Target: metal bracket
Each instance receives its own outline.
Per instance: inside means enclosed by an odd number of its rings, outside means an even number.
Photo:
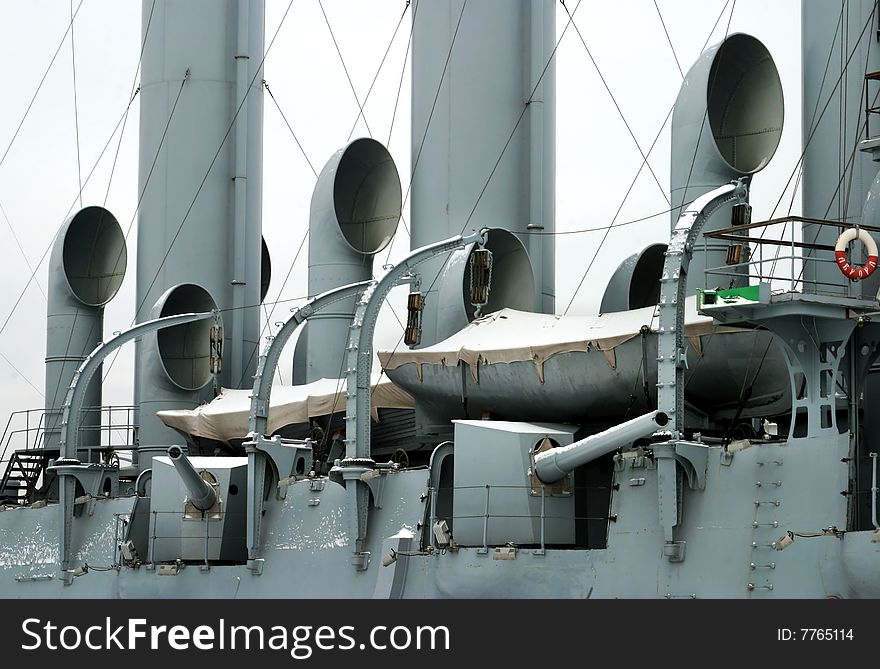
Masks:
[[[674,528],[679,524],[680,516],[681,494],[678,465],[685,472],[690,489],[705,489],[709,446],[688,442],[672,441],[654,446],[654,457],[657,464],[658,500],[658,509],[659,519],[664,535],[663,555],[671,562],[684,562],[684,542],[674,540]]]
[[[357,571],[365,571],[368,569],[370,562],[370,551],[361,551],[355,553],[351,558],[350,562]]]
[[[669,562],[676,563],[680,563],[684,561],[685,557],[685,553],[686,541],[672,541],[664,544],[663,551],[663,556],[668,558]]]
[[[347,510],[349,514],[349,529],[354,555],[352,559],[353,566],[360,571],[367,569],[369,562],[369,552],[365,551],[369,508],[369,496],[372,489],[367,482],[370,478],[369,474],[374,471],[375,463],[371,458],[348,458],[341,461],[339,465],[332,468],[331,472],[341,476],[347,491]]]
[[[118,467],[99,463],[81,463],[75,460],[64,459],[58,460],[58,464],[46,468],[61,477],[70,476],[77,480],[82,486],[86,494],[88,505],[88,515],[93,515],[95,501],[101,493],[105,479],[109,477],[110,481],[109,497],[118,497],[119,479]],[[79,501],[74,498],[74,505]]]
[[[701,490],[705,489],[709,447],[699,444],[687,442],[677,442],[675,445],[675,453],[673,457],[681,464],[687,476],[690,489]]]
[[[279,481],[293,475],[307,475],[312,468],[313,462],[313,452],[311,439],[301,440],[284,439],[277,436],[268,439],[258,435],[253,441],[245,442],[244,446],[247,453],[258,452],[266,456],[272,464]],[[285,499],[287,492],[287,486],[279,486],[276,492],[278,499]],[[302,471],[295,471],[299,458],[303,460]]]
[[[386,479],[388,470],[372,470],[362,474],[359,479],[368,485],[372,493],[373,499],[373,507],[382,509],[382,502]]]

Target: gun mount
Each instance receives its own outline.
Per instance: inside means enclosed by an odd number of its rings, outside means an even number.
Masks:
[[[189,492],[189,502],[197,509],[201,511],[208,511],[217,504],[217,494],[213,486],[201,477],[179,446],[171,446],[167,452],[168,456],[184,484]]]
[[[549,450],[537,455],[534,460],[534,472],[543,484],[555,483],[579,466],[590,462],[602,456],[642,438],[649,436],[669,422],[667,414],[661,411],[654,411],[590,436],[566,446]]]

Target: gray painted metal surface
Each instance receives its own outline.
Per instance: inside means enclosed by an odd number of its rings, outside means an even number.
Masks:
[[[675,104],[672,122],[671,184],[670,191],[672,203],[671,222],[674,229],[682,212],[682,207],[704,194],[737,178],[754,174],[764,168],[772,158],[781,139],[783,120],[783,90],[776,67],[766,47],[752,36],[736,33],[705,51],[688,71]],[[705,281],[718,281],[718,278],[704,277],[703,269],[725,266],[728,243],[701,239],[694,247],[688,294],[705,286]],[[730,207],[724,207],[705,227],[705,232],[730,225]],[[740,278],[735,278],[734,285],[748,285]]]
[[[503,228],[516,234],[530,231],[550,233],[555,229],[555,63],[549,58],[555,47],[555,3],[549,0],[514,3],[498,0],[470,3],[454,0],[450,2],[416,2],[413,7],[412,114],[412,231],[410,243],[412,250],[475,228]],[[509,258],[511,278],[531,272],[534,286],[529,292],[511,291],[504,306],[553,313],[555,298],[554,236],[550,235],[522,235],[522,247]],[[465,323],[447,321],[436,312],[444,306],[439,292],[445,281],[436,279],[447,261],[443,256],[423,268],[422,290],[427,292],[423,324],[422,346],[443,339]],[[453,305],[461,314],[468,305],[461,305],[461,292],[452,281]],[[503,289],[503,276],[495,273],[494,290]],[[494,164],[503,148],[504,156]]]
[[[748,197],[748,191],[744,178],[735,183],[723,185],[699,196],[690,204],[682,208],[680,217],[672,233],[660,281],[659,327],[658,340],[658,408],[670,418],[672,424],[671,428],[676,434],[684,430],[685,387],[684,380],[684,370],[687,365],[685,337],[684,306],[693,271],[701,269],[693,266],[693,255],[698,238],[713,213],[729,202],[745,203]]]
[[[388,246],[395,233],[401,213],[402,196],[398,172],[391,156],[383,145],[372,139],[361,137],[335,153],[322,169],[312,195],[309,222],[309,258],[308,289],[310,297],[350,284],[373,279],[373,256]],[[344,371],[342,363],[348,341],[348,330],[355,308],[355,299],[351,298],[335,303],[333,308],[314,315],[299,338],[305,337],[305,347],[297,350],[297,355],[305,355],[305,375],[303,382],[307,383],[324,378],[342,378]]]
[[[44,445],[49,448],[58,446],[61,428],[62,406],[77,368],[103,339],[103,308],[115,295],[120,287],[126,270],[127,260],[125,239],[116,218],[103,207],[86,207],[67,219],[56,236],[49,261],[50,275],[47,297],[47,330],[45,386],[46,420]],[[100,380],[90,384],[83,405],[92,409],[83,419],[83,426],[98,426],[101,419],[102,394]],[[88,430],[84,436],[84,446],[100,445],[100,432]]]
[[[604,352],[596,349],[557,354],[544,361],[542,374],[538,375],[532,361],[480,365],[478,370],[467,369],[464,374],[458,365],[421,365],[408,363],[387,371],[390,379],[408,391],[435,420],[447,420],[479,415],[486,410],[499,419],[555,422],[570,419],[607,425],[655,409],[657,393],[657,320],[653,312],[645,319],[646,335],[632,338],[614,349],[614,366],[610,365]],[[699,352],[690,340],[686,350],[688,365],[684,373],[688,404],[714,420],[730,419],[740,410],[743,418],[784,413],[790,408],[790,386],[781,349],[770,334],[759,330],[721,333],[699,337]],[[755,374],[753,393],[739,410],[743,374]],[[754,350],[765,351],[770,350],[759,371],[750,361]]]
[[[553,490],[532,483],[532,457],[545,439],[560,445],[541,454],[546,457],[550,453],[572,447],[574,426],[500,421],[455,421],[454,484],[452,515],[448,520],[456,544],[477,548],[487,552],[492,547],[513,543],[519,545],[575,545],[575,498],[571,493],[572,481],[567,481],[567,489]]]
[[[875,4],[872,0],[839,1],[802,0],[801,51],[803,66],[803,113],[802,210],[804,216],[858,223],[864,218],[862,209],[878,170],[870,152],[854,150],[854,145],[865,137],[865,86],[869,86],[868,95],[872,102],[877,94],[877,82],[867,83],[862,75],[880,70],[880,57],[875,38],[877,20]],[[809,263],[803,272],[806,281],[819,281],[832,285],[839,284],[839,270],[833,263]],[[803,238],[805,242],[834,245],[841,230],[832,227],[803,224]],[[851,290],[866,295],[876,295],[880,280],[876,276],[868,281],[852,285]],[[876,136],[880,130],[880,121],[875,114],[871,120],[871,135]],[[865,259],[857,249],[852,261],[862,265]],[[813,289],[828,290],[827,285]]]
[[[262,61],[264,34],[264,3],[260,0],[217,2],[209,0],[164,0],[144,3],[142,29],[151,26],[145,42],[141,68],[138,237],[136,297],[136,321],[150,320],[161,297],[172,287],[188,283],[202,287],[221,311],[237,306],[224,333],[224,365],[219,384],[231,388],[250,386],[258,355],[261,245],[262,160]],[[196,405],[208,398],[208,391],[176,388],[156,361],[149,340],[137,344],[135,402],[139,407],[140,436],[143,444],[169,444],[179,437],[154,415],[158,409]],[[179,305],[175,313],[202,310],[202,304]],[[198,249],[204,262],[192,263],[193,249]]]
[[[168,449],[168,457],[180,477],[188,492],[187,498],[199,511],[206,511],[212,508],[218,501],[217,494],[211,485],[201,478],[187,457],[182,451],[180,447],[173,446]],[[152,490],[159,494],[158,488],[154,485]]]
[[[428,482],[425,470],[389,474],[383,507],[371,509],[373,534],[367,545],[375,557],[364,573],[350,569],[344,488],[330,481],[319,491],[307,479],[291,485],[286,499],[267,506],[264,571],[257,576],[241,565],[213,565],[205,572],[192,565],[169,577],[149,568],[122,567],[117,571],[87,573],[64,591],[52,568],[57,558],[57,515],[51,507],[0,512],[0,577],[6,597],[58,597],[64,592],[79,597],[369,597],[388,594],[387,575],[405,569],[405,586],[401,594],[406,597],[529,597],[807,598],[880,594],[876,543],[872,543],[873,532],[823,533],[822,527],[843,526],[846,500],[837,492],[846,482],[846,466],[839,460],[847,451],[845,435],[834,439],[810,438],[763,444],[758,442],[726,459],[721,447],[707,446],[706,490],[684,492],[682,523],[678,531],[688,545],[687,560],[678,564],[666,562],[659,553],[663,542],[656,523],[657,470],[648,459],[626,461],[615,471],[614,480],[621,487],[613,496],[610,512],[618,519],[609,526],[607,549],[588,550],[519,548],[514,559],[494,559],[494,547],[482,554],[478,546],[401,558],[384,568],[378,559],[386,548],[399,545],[401,531],[413,533],[425,510],[420,497]],[[74,540],[79,560],[106,566],[115,559],[116,513],[129,517],[134,497],[98,501],[94,513],[77,524]],[[773,546],[789,529],[802,535],[782,551]],[[290,579],[290,573],[310,573],[310,579]]]
[[[458,366],[402,366],[399,378],[435,416],[468,410],[510,414],[510,420],[458,421],[454,441],[438,445],[424,466],[410,468],[372,460],[369,385],[374,329],[379,306],[394,284],[414,280],[417,263],[482,240],[483,232],[421,247],[358,299],[346,352],[347,396],[346,455],[324,476],[288,465],[266,478],[265,462],[293,454],[310,457],[311,442],[261,443],[277,350],[315,304],[297,311],[260,362],[251,416],[254,447],[245,457],[194,457],[189,492],[167,457],[156,457],[154,473],[123,477],[114,463],[58,462],[47,471],[61,477],[60,500],[0,509],[0,594],[9,597],[469,597],[663,597],[667,598],[880,597],[880,534],[876,529],[876,477],[865,491],[850,464],[859,424],[841,418],[868,373],[853,374],[855,351],[866,369],[876,356],[880,328],[863,317],[877,303],[794,293],[763,303],[731,303],[715,313],[720,322],[762,330],[720,333],[691,346],[702,354],[688,371],[682,336],[685,276],[699,274],[698,263],[688,263],[705,205],[714,205],[730,174],[720,174],[685,215],[670,245],[659,310],[659,334],[651,331],[658,312],[646,309],[647,330],[608,351],[567,352],[547,358],[539,379],[532,362],[484,365],[472,374]],[[462,156],[496,155],[485,127],[474,143],[457,97],[465,92],[492,116],[492,129],[505,128],[505,114],[523,104],[523,79],[533,80],[549,43],[546,20],[553,3],[537,0],[515,10],[501,2],[471,3],[417,3],[414,125],[426,129],[426,91],[437,91],[439,55],[448,53],[461,9],[466,9],[450,64],[451,84],[437,110],[444,132],[424,146],[432,192],[423,182],[413,204],[449,227],[467,219],[468,190],[482,187],[479,161],[447,171]],[[138,367],[141,416],[161,402],[191,404],[206,384],[203,330],[183,320],[205,321],[210,314],[169,315],[189,305],[248,305],[231,285],[243,264],[232,257],[254,235],[251,190],[260,170],[240,161],[243,143],[251,160],[255,111],[249,107],[245,124],[223,156],[235,184],[206,181],[206,189],[230,197],[223,218],[223,236],[203,221],[182,248],[208,248],[220,259],[195,277],[178,257],[152,293],[143,281],[161,265],[162,247],[144,245],[139,292],[152,316],[168,319],[139,325],[96,350],[77,371],[66,399],[62,454],[75,456],[82,400],[102,357],[124,342],[141,336]],[[240,93],[263,36],[260,3],[168,2],[158,2],[161,49],[145,54],[145,103],[153,115],[142,121],[142,166],[183,76],[160,68],[190,68],[181,98],[200,105],[205,134],[174,146],[172,157],[191,178],[212,131],[223,128],[226,104]],[[493,217],[508,208],[534,216],[548,208],[547,165],[551,91],[544,90],[544,102],[526,111],[531,136],[514,139],[515,167],[499,163],[499,191],[485,192]],[[773,89],[772,62],[754,39],[734,35],[729,40],[735,76],[718,78],[726,104],[692,108],[691,129],[720,111],[727,123],[743,105],[772,118],[778,110],[774,96],[748,98],[751,68],[759,64],[758,91]],[[744,145],[774,146],[775,125],[727,127],[723,122],[709,146],[745,175],[758,168],[731,163],[763,153]],[[146,197],[145,229],[172,232],[181,192]],[[437,310],[462,298],[467,250],[454,257],[435,289]],[[790,413],[788,424],[733,439],[700,435],[701,429],[720,434],[739,420]],[[536,285],[548,271],[546,250],[528,240],[524,246],[507,245],[514,267],[535,267]],[[719,55],[724,46],[704,56],[689,76],[696,96]],[[852,497],[873,494],[873,525],[854,523]],[[552,486],[533,476],[550,459],[564,475]],[[248,321],[232,321],[232,349],[246,348]],[[671,434],[656,433],[656,401],[674,420]],[[147,449],[170,445],[167,435],[147,428]],[[650,442],[620,454],[609,452],[650,431]],[[454,327],[469,315],[450,309],[436,327]],[[523,422],[535,414],[554,415],[569,425]],[[601,530],[585,542],[577,529],[584,520]],[[472,63],[504,60],[491,77]],[[159,168],[166,184],[175,182],[167,155]],[[744,187],[729,185],[719,196],[742,198]],[[231,42],[252,58],[228,59]],[[84,481],[105,482],[107,489],[81,490]],[[185,53],[195,34],[204,53]],[[591,459],[562,462],[570,451]],[[775,353],[755,366],[757,350]],[[146,331],[174,323],[160,337]],[[487,79],[504,90],[474,87]],[[577,430],[593,435],[572,445]],[[689,144],[699,157],[703,136]],[[517,264],[526,249],[533,263]],[[648,414],[628,424],[626,415]],[[451,203],[446,214],[432,208]]]

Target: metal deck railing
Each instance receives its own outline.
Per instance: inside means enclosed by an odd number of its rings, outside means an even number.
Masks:
[[[824,280],[825,273],[818,271],[821,265],[836,266],[833,245],[817,243],[816,236],[803,240],[802,224],[831,228],[835,233],[835,239],[845,230],[853,227],[852,223],[799,216],[788,216],[770,220],[728,227],[703,233],[704,250],[708,250],[709,240],[721,240],[741,244],[743,251],[740,261],[717,267],[707,267],[705,271],[705,288],[715,288],[714,282],[726,289],[731,280],[748,279],[750,283],[769,283],[772,293],[807,293],[873,301],[875,296],[865,296],[859,291],[860,285],[837,273],[838,280]],[[861,229],[880,234],[880,228],[862,224]],[[853,261],[857,265],[862,262],[856,257]]]

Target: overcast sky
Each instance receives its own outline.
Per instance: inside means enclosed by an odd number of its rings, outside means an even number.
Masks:
[[[68,35],[25,121],[0,166],[0,244],[6,253],[0,267],[0,355],[0,419],[14,410],[41,407],[44,371],[47,250],[56,231],[71,210],[78,207],[79,182],[98,164],[83,192],[82,205],[106,204],[125,229],[136,224],[138,103],[132,105],[123,136],[112,134],[130,99],[140,47],[140,2],[136,0],[83,0],[74,24],[77,117],[74,113],[73,56]],[[582,1],[574,19],[643,151],[648,150],[675,100],[682,77],[675,58],[685,72],[708,40],[711,46],[727,31],[750,33],[765,42],[777,63],[786,96],[786,118],[781,144],[771,165],[753,181],[754,220],[766,218],[781,194],[800,154],[800,3],[796,0],[657,0],[669,37],[665,34],[654,0]],[[643,159],[575,32],[569,29],[557,50],[557,230],[576,230],[610,223]],[[318,171],[331,154],[346,144],[359,112],[317,0],[296,0],[266,61],[266,79],[312,164]],[[283,291],[281,285],[306,230],[314,175],[272,102],[265,98],[263,229],[273,259],[273,280],[267,303],[306,295],[306,252],[301,254]],[[0,0],[0,157],[5,152],[70,21],[70,0]],[[604,233],[565,236],[557,244],[557,308],[560,312],[572,301],[569,314],[595,314],[610,272],[639,246],[668,239],[669,219],[666,215],[610,232],[579,293],[573,294]],[[403,11],[404,0],[322,0],[358,96],[363,100]],[[393,128],[391,121],[409,35],[409,11],[366,104],[365,115],[377,139],[389,145],[406,191],[410,168],[409,63]],[[135,229],[129,235],[129,270],[121,292],[105,309],[105,336],[130,326],[134,310]],[[617,219],[624,221],[667,210],[666,198],[645,169]],[[104,403],[130,404],[134,347],[128,347],[112,367],[105,386]],[[650,165],[668,193],[670,144],[668,123],[650,156]],[[394,347],[401,330],[386,312],[378,334],[377,349]],[[267,0],[267,45],[290,0]],[[389,252],[391,263],[408,251],[409,241],[401,225]],[[283,303],[271,314],[270,325],[288,315],[291,303]],[[569,19],[557,4],[557,36]],[[290,383],[290,352],[282,367],[283,381]],[[368,135],[362,121],[355,128],[353,137]],[[34,267],[37,280],[24,290]],[[111,182],[109,178],[118,144],[119,152]],[[99,155],[112,135],[110,146],[99,162]],[[572,11],[578,0],[566,0]]]

